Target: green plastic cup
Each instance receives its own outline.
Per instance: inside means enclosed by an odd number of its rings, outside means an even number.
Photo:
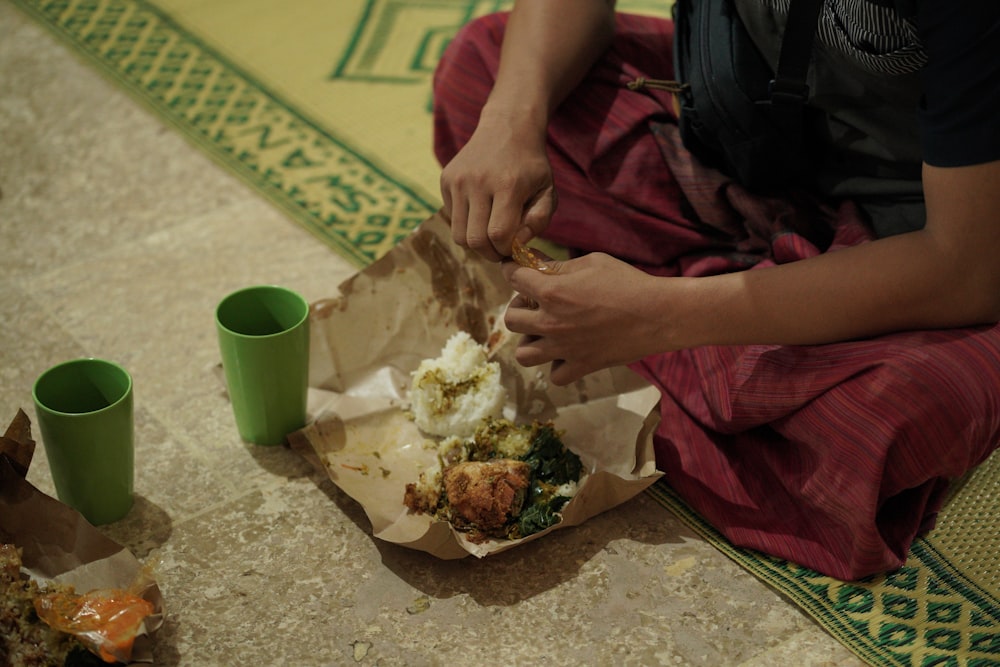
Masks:
[[[99,359],[88,358],[69,361],[52,367],[39,376],[32,388],[39,428],[59,500],[78,511],[93,525],[107,524],[123,518],[133,506],[134,454],[133,386],[129,373],[116,363]]]
[[[309,304],[302,296],[286,288],[266,285],[246,288],[233,293],[222,300],[216,309],[216,323],[224,373],[238,431],[243,440],[258,445],[280,445],[288,434],[304,426],[306,419],[309,355]]]

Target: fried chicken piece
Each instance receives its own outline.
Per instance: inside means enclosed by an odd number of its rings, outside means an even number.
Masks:
[[[440,500],[441,491],[440,486],[440,470],[430,478],[425,474],[421,474],[417,483],[410,483],[405,486],[404,505],[410,510],[417,513],[428,513],[432,514],[437,510]]]
[[[495,459],[487,461],[469,461],[456,464],[444,470],[444,488],[452,513],[452,519],[456,526],[465,526],[487,534],[502,530],[511,517],[515,517],[520,513],[530,482],[530,466],[525,462],[509,459]]]

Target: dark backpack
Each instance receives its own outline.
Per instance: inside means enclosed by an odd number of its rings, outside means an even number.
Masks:
[[[680,110],[679,131],[685,146],[704,164],[717,168],[753,190],[808,184],[812,173],[803,136],[805,106],[809,93],[806,78],[822,0],[792,0],[775,73],[752,41],[731,0],[676,0],[674,6],[674,57],[675,77],[681,85],[679,94]]]

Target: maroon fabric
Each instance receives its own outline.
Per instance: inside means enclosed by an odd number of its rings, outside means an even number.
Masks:
[[[1000,326],[902,333],[866,340],[819,346],[711,346],[654,356],[633,366],[661,391],[662,421],[655,438],[658,464],[675,490],[733,543],[787,559],[841,579],[853,579],[901,566],[914,537],[931,527],[950,482],[984,460],[1000,444]],[[636,78],[670,79],[671,23],[660,19],[620,15],[615,45],[553,117],[548,141],[559,193],[559,209],[546,236],[581,252],[603,250],[657,275],[707,275],[789,262],[872,240],[872,234],[849,201],[832,208],[801,196],[759,197],[695,162],[679,142],[670,99],[665,92],[627,89],[625,83]],[[505,16],[499,13],[466,25],[444,56],[435,80],[435,148],[443,164],[468,140],[495,75]]]

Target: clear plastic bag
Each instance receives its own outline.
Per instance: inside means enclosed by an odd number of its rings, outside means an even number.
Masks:
[[[144,619],[154,613],[154,605],[130,590],[115,589],[97,590],[80,595],[70,589],[42,594],[34,602],[35,609],[40,619],[54,629],[76,636],[83,645],[106,662],[128,663],[131,657],[134,640],[143,626]]]

